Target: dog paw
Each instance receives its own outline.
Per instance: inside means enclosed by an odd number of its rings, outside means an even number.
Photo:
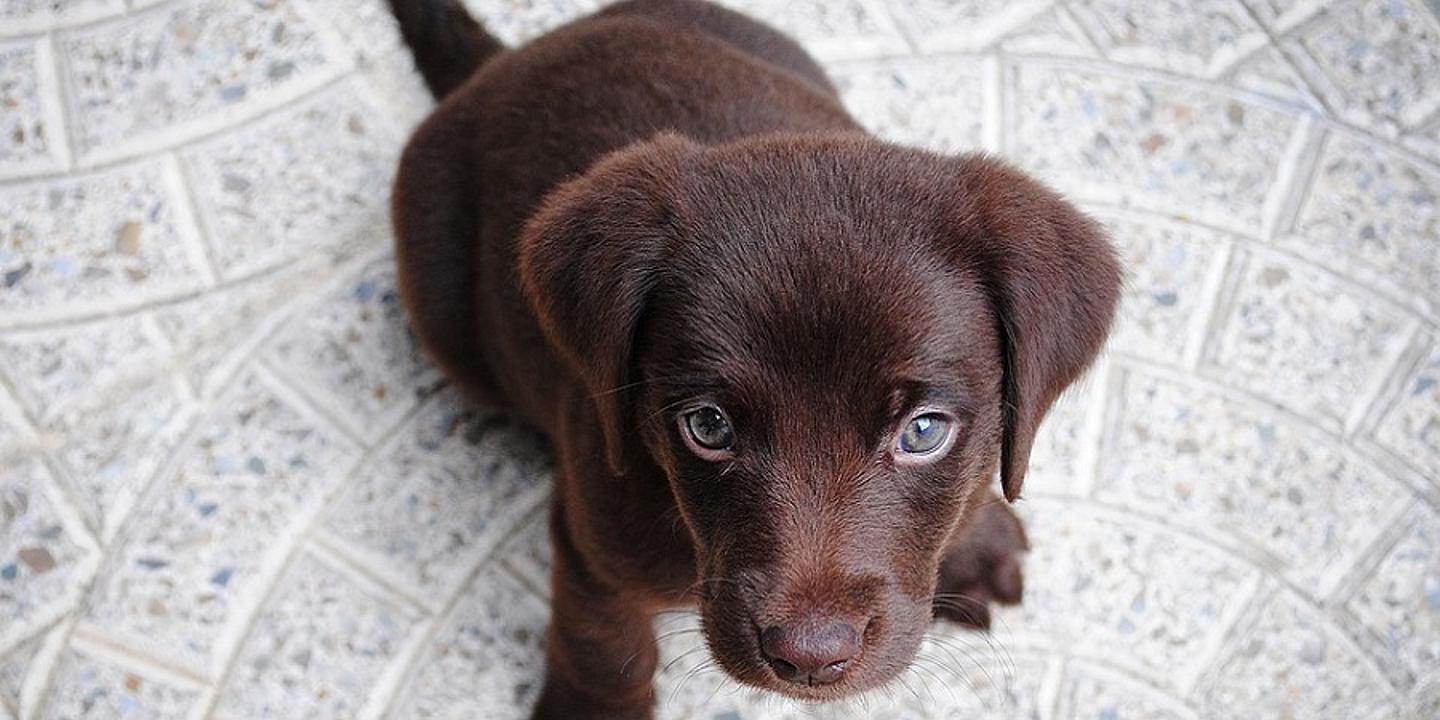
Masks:
[[[1021,602],[1023,592],[1022,553],[1029,548],[1022,523],[1005,501],[993,497],[983,500],[951,540],[942,559],[933,607],[935,616],[977,629],[989,629],[991,622],[990,604],[994,603],[1012,605]]]

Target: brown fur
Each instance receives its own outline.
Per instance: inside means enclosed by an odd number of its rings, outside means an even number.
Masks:
[[[1036,429],[1055,398],[1087,366],[1107,335],[1118,294],[1118,265],[1099,228],[1058,196],[999,161],[977,156],[950,158],[879,142],[858,128],[815,63],[785,36],[732,12],[695,0],[639,0],[621,3],[514,50],[502,50],[450,0],[393,0],[405,35],[441,105],[418,130],[404,153],[393,197],[402,293],[422,342],[450,377],[476,400],[513,409],[550,438],[559,457],[550,526],[555,556],[546,684],[535,716],[543,718],[646,718],[651,711],[656,652],[650,617],[660,607],[698,602],[708,643],[722,668],[741,681],[805,699],[830,699],[886,683],[910,662],[932,614],[985,628],[989,602],[1019,602],[1024,529],[986,486],[998,469],[1006,498],[1018,498]],[[942,458],[915,466],[895,459],[895,433],[920,406],[940,408],[958,421],[958,440]],[[703,401],[727,410],[737,438],[724,463],[704,460],[687,447],[677,415]],[[788,682],[783,659],[823,662],[833,655],[844,662]]]

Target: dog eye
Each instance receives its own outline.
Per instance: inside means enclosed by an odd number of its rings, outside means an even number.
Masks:
[[[946,442],[950,433],[951,421],[944,415],[937,413],[928,413],[913,418],[901,434],[898,443],[901,452],[914,455],[926,455],[934,452]]]
[[[685,414],[684,423],[691,439],[700,447],[707,450],[718,451],[729,449],[734,444],[734,432],[729,420],[722,410],[714,406],[703,406]]]

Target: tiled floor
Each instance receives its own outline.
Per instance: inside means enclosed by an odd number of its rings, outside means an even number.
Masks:
[[[520,718],[537,689],[546,592],[543,524],[549,462],[535,439],[503,417],[463,406],[417,353],[396,300],[385,209],[390,174],[407,131],[430,106],[378,0],[0,0],[0,718]],[[992,637],[943,630],[894,689],[841,708],[797,708],[738,689],[704,667],[692,632],[667,639],[661,716],[721,720],[818,716],[902,718],[1440,718],[1440,25],[1437,0],[745,0],[736,4],[795,33],[828,64],[855,112],[884,136],[941,149],[1000,151],[1064,190],[1111,226],[1131,266],[1122,323],[1108,356],[1051,417],[1022,509],[1034,528],[1027,600]],[[474,8],[511,42],[596,5],[595,0],[474,0]]]

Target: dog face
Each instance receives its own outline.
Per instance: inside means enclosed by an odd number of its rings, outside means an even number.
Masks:
[[[1115,301],[1118,268],[1096,227],[1057,197],[1012,170],[987,160],[942,158],[848,135],[828,138],[767,138],[707,149],[667,136],[609,157],[583,178],[559,189],[528,227],[521,245],[522,282],[552,344],[568,358],[597,404],[609,464],[616,473],[645,462],[661,468],[694,543],[699,601],[708,643],[723,668],[740,681],[807,699],[829,699],[883,684],[910,663],[928,623],[941,553],[973,494],[1000,467],[1007,497],[1017,496],[1035,427],[1054,398],[1089,362],[1106,333]]]

